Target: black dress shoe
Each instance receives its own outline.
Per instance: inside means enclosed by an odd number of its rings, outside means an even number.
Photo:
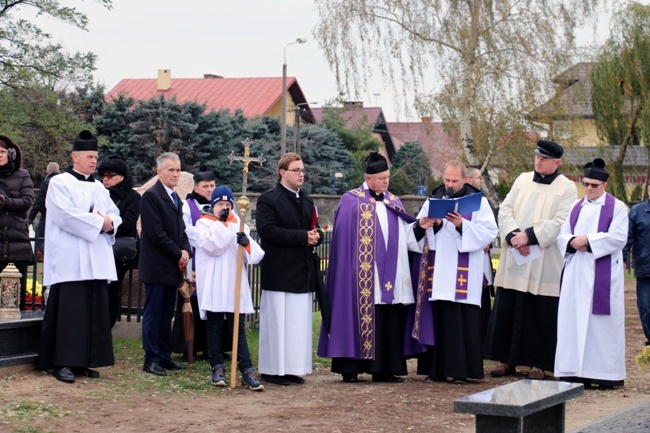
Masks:
[[[75,375],[71,369],[67,367],[61,367],[54,370],[54,376],[57,380],[68,383],[74,383],[75,379]]]
[[[95,379],[100,377],[100,373],[98,371],[90,369],[91,368],[77,367],[73,367],[72,369],[73,373],[77,376],[87,376],[87,377]]]
[[[164,362],[160,362],[160,366],[165,369],[170,370],[181,370],[189,368],[185,365],[179,364],[175,362],[176,361],[170,359],[170,360]]]
[[[143,367],[144,372],[159,376],[167,376],[167,373],[158,363],[154,362],[150,362],[152,363],[145,363]]]
[[[343,382],[348,383],[355,383],[359,382],[358,375],[359,374],[353,373],[346,373],[342,374],[343,378]]]
[[[403,379],[399,377],[393,375],[387,374],[373,374],[372,377],[372,381],[374,382],[395,383],[402,383]]]
[[[294,375],[285,375],[283,376],[288,382],[296,384],[303,384],[305,383],[305,379],[301,377]]]
[[[261,379],[269,383],[282,386],[287,386],[291,383],[283,376],[273,375],[261,374]]]

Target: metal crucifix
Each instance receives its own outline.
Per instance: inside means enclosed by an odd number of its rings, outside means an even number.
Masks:
[[[244,163],[243,172],[242,193],[242,197],[245,197],[247,190],[248,166],[250,162],[258,162],[261,166],[266,159],[266,158],[261,155],[257,157],[250,157],[250,145],[252,144],[252,140],[249,138],[247,138],[241,142],[244,146],[244,156],[235,156],[233,150],[229,156],[230,163],[233,163],[233,161],[241,161]]]
[[[244,233],[245,229],[246,214],[250,203],[246,196],[248,177],[248,167],[251,162],[258,162],[261,166],[266,159],[262,155],[255,157],[250,157],[250,146],[252,142],[251,138],[247,138],[241,142],[244,146],[244,156],[235,156],[234,151],[229,155],[230,164],[234,161],[242,161],[244,164],[243,170],[242,195],[236,203],[239,209],[240,223],[239,231]],[[232,351],[232,362],[230,388],[234,389],[236,385],[237,360],[239,324],[242,272],[244,247],[239,245],[237,258],[236,271],[236,287],[233,326]]]

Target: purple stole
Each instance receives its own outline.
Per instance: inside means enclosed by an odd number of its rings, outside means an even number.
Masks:
[[[435,255],[436,251],[429,251],[428,237],[424,236],[424,248],[421,259],[420,268],[415,299],[415,306],[414,321],[411,336],[421,344],[433,346],[435,343],[433,331],[433,320],[430,309],[425,308],[429,298],[428,294],[432,291],[434,264],[435,266]],[[422,324],[427,324],[423,329]]]
[[[197,221],[201,216],[201,211],[198,207],[196,200],[192,199],[185,200],[186,201],[190,210],[192,225],[195,226]],[[192,256],[192,269],[196,270],[195,257],[195,250],[193,247]]]
[[[466,300],[467,298],[468,289],[467,287],[469,266],[469,253],[465,252],[459,252],[457,259],[457,272],[456,283],[455,300]],[[471,212],[470,214],[462,215],[463,218],[471,222],[472,216]]]
[[[592,309],[592,314],[601,315],[611,315],[610,305],[611,273],[611,255],[607,255],[596,260],[595,266],[594,289]],[[605,202],[600,211],[598,226],[598,233],[602,232],[607,233],[613,219],[615,204],[615,199],[610,193],[605,193]],[[575,227],[581,211],[585,198],[583,197],[573,208],[570,215],[570,225],[571,233],[574,234]]]
[[[358,322],[360,337],[360,343],[361,359],[374,359],[374,278],[375,264],[379,273],[378,277],[381,287],[381,299],[383,303],[392,304],[394,298],[393,289],[395,285],[399,239],[399,226],[398,217],[410,222],[416,220],[405,212],[398,198],[387,192],[383,202],[386,206],[388,227],[388,246],[377,219],[375,199],[371,197],[369,190],[365,190],[361,187],[350,192],[358,198],[358,211],[359,223],[356,242],[358,246],[357,262],[355,267],[357,271],[357,288]]]

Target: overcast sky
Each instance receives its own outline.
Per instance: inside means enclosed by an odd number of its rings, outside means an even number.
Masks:
[[[172,78],[199,78],[208,73],[229,77],[265,77],[282,75],[283,52],[285,45],[301,37],[307,37],[308,43],[289,46],[286,50],[287,55],[288,75],[296,77],[308,101],[322,104],[335,98],[337,94],[334,76],[311,33],[318,19],[311,0],[113,0],[113,10],[106,10],[92,1],[64,0],[63,4],[76,6],[87,14],[90,21],[88,33],[50,19],[41,19],[37,22],[69,51],[91,51],[98,56],[95,78],[109,90],[124,78],[155,78],[159,69],[171,69]],[[389,121],[405,121],[418,119],[415,112],[397,115],[389,87],[378,82],[361,97],[366,106],[381,106]]]

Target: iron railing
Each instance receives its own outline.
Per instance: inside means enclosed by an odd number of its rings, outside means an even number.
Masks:
[[[144,305],[144,285],[137,281],[137,270],[128,270],[123,283],[121,296],[122,302],[121,313],[118,317],[118,321],[132,321],[141,322]],[[41,293],[44,288],[39,288],[42,281],[42,261],[37,261],[36,265],[28,267],[28,275],[26,309],[39,310],[44,309],[45,301]],[[259,265],[248,265],[248,277],[253,299],[255,313],[248,315],[246,321],[259,321],[259,309],[261,297]],[[324,240],[316,249],[321,261],[321,270],[326,270],[331,240],[331,232],[325,232]],[[319,311],[317,302],[314,298],[313,311]],[[251,237],[257,241],[258,237],[257,232],[251,232]]]

